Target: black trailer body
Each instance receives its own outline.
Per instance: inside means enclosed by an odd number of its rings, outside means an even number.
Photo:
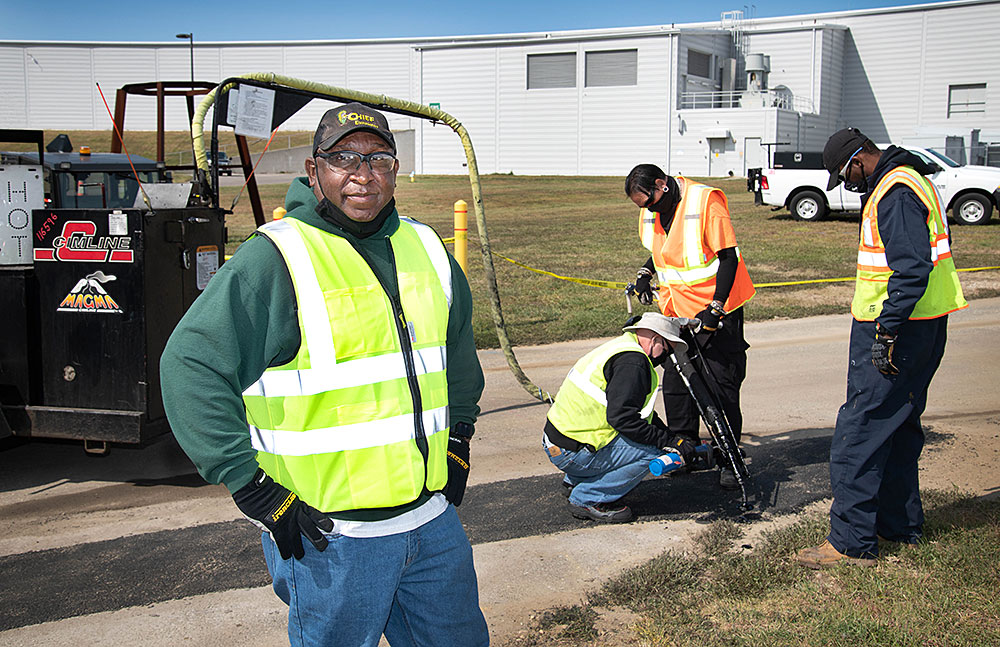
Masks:
[[[168,430],[159,389],[159,358],[171,331],[220,265],[226,241],[223,210],[204,207],[164,209],[37,209],[32,212],[33,267],[4,271],[4,302],[20,315],[14,331],[25,345],[6,343],[0,347],[0,365],[13,367],[0,373],[0,402],[4,418],[15,435],[80,439],[102,442],[142,443]]]

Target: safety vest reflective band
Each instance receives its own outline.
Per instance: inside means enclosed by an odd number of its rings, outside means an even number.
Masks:
[[[413,501],[424,491],[442,490],[447,480],[446,455],[449,425],[446,367],[447,322],[452,295],[451,268],[446,250],[435,232],[425,225],[401,217],[399,229],[386,240],[393,250],[401,311],[398,324],[393,303],[364,259],[345,238],[324,232],[292,217],[266,224],[257,231],[271,240],[281,253],[294,285],[301,342],[296,356],[285,365],[270,367],[243,394],[252,442],[262,469],[313,507],[326,512],[396,506]]]
[[[878,230],[878,203],[892,187],[902,183],[913,191],[926,208],[931,260],[933,265],[924,294],[917,302],[909,318],[914,319],[936,318],[967,306],[961,288],[951,252],[947,222],[938,193],[931,182],[909,166],[900,166],[887,173],[878,183],[863,210],[857,264],[856,288],[851,308],[853,316],[860,321],[870,321],[877,318],[888,295],[888,281],[893,272],[887,262],[885,249]]]
[[[652,253],[658,214],[645,208],[641,208],[639,216],[639,237],[643,246]]]
[[[621,336],[601,345],[578,360],[564,381],[547,416],[549,421],[564,435],[599,450],[613,440],[617,433],[607,420],[607,399],[606,395],[607,381],[604,375],[605,364],[615,355],[631,351],[642,353],[648,359],[638,342],[636,335],[630,331]],[[640,414],[647,422],[651,421],[655,403],[654,397],[658,387],[658,375],[650,362],[651,387]]]
[[[700,312],[713,300],[720,261],[715,252],[705,244],[705,219],[713,193],[726,204],[725,194],[718,189],[680,178],[684,187],[682,198],[676,209],[668,231],[664,230],[656,214],[644,209],[640,211],[640,238],[652,254],[660,290],[659,306],[664,315],[692,317]],[[724,308],[728,312],[741,307],[756,293],[738,247],[736,247],[738,270]]]

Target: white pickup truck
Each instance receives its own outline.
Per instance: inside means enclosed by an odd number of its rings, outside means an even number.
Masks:
[[[825,169],[791,168],[768,168],[751,175],[748,188],[757,194],[757,203],[770,205],[776,208],[787,208],[795,219],[806,221],[819,221],[831,211],[860,211],[862,195],[845,190],[842,183],[830,191],[824,191],[829,175]],[[959,164],[934,149],[907,147],[913,154],[943,169],[929,177],[957,224],[984,225],[990,220],[994,206],[1000,211],[1000,168]]]

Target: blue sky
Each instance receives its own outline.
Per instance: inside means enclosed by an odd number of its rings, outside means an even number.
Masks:
[[[129,41],[177,41],[174,34],[193,31],[195,43],[208,41],[259,40],[293,40],[441,36],[544,31],[718,21],[722,11],[743,10],[747,16],[764,17],[918,4],[907,0],[765,0],[753,5],[724,0],[709,0],[680,2],[637,0],[509,0],[502,2],[447,0],[435,3],[400,0],[335,0],[331,2],[304,2],[297,0],[239,0],[232,2],[213,0],[133,0],[129,2],[64,0],[0,0],[0,40]]]

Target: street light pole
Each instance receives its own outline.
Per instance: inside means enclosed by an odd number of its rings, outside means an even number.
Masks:
[[[194,63],[193,40],[193,32],[189,33],[184,33],[176,34],[176,38],[181,39],[189,39],[190,45],[190,64],[191,82],[193,88],[194,78]]]

